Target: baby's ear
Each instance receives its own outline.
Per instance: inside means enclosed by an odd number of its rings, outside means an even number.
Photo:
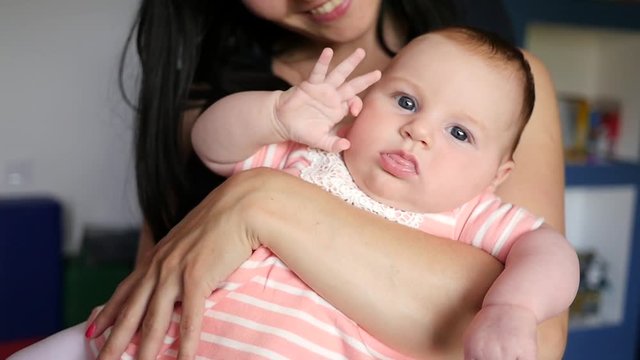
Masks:
[[[504,160],[498,168],[495,176],[492,182],[492,187],[495,189],[502,183],[506,180],[515,166],[514,160]]]

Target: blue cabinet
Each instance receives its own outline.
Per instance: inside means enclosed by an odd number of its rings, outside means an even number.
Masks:
[[[61,328],[62,252],[61,248],[62,226],[62,213],[60,204],[55,200],[48,198],[24,198],[22,199],[0,199],[0,285],[0,338],[0,342],[36,339],[52,334]]]
[[[512,19],[517,40],[519,44],[523,44],[527,25],[534,22],[557,23],[561,24],[623,29],[640,29],[640,3],[631,1],[591,0],[503,0]]]

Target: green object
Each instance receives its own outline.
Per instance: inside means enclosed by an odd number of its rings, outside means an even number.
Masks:
[[[64,274],[64,293],[63,301],[64,309],[63,320],[65,328],[77,324],[86,320],[94,307],[105,303],[113,293],[118,285],[132,270],[132,266],[124,264],[88,264],[79,257],[65,259]]]

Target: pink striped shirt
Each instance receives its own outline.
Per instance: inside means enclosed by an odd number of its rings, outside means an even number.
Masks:
[[[257,250],[207,299],[197,359],[408,359],[410,358],[381,343],[314,292],[265,247]],[[504,262],[515,239],[521,234],[541,226],[542,221],[521,208],[503,203],[493,193],[483,193],[455,210],[437,214],[416,214],[390,208],[383,208],[384,216],[391,219],[402,218],[401,222],[439,236],[461,241],[483,249]],[[236,172],[262,166],[277,168],[305,178],[303,173],[314,166],[310,150],[305,146],[289,142],[267,146],[245,161],[236,165]],[[179,329],[180,309],[177,305],[158,359],[176,359],[179,345]],[[128,347],[122,359],[135,359],[138,340],[137,336]],[[90,345],[95,355],[104,344],[108,333],[91,341]],[[358,201],[345,199],[356,205]],[[322,176],[323,168],[318,173]]]

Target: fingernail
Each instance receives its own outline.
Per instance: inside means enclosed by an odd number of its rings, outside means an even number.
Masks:
[[[93,335],[95,331],[96,327],[95,323],[92,323],[87,329],[85,333],[85,337],[88,338],[92,338]]]

